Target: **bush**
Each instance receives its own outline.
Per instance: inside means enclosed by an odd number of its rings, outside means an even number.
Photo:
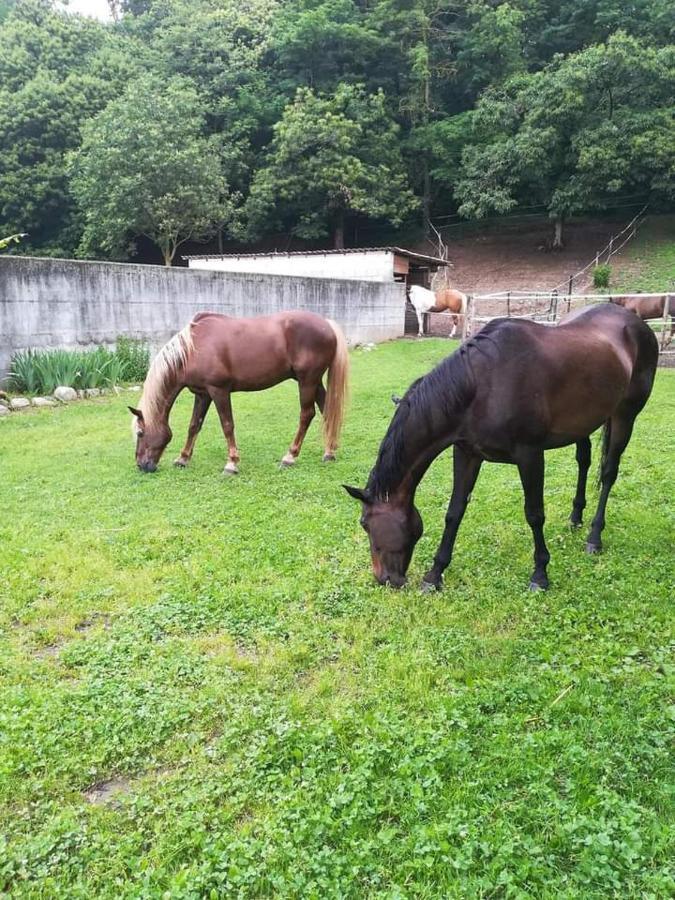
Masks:
[[[143,381],[147,374],[150,363],[150,353],[148,345],[141,341],[120,337],[117,341],[115,355],[123,367],[125,380]]]
[[[115,351],[100,347],[87,351],[51,350],[28,350],[15,353],[11,361],[10,382],[13,389],[30,394],[50,394],[60,385],[81,389],[113,386],[124,380],[144,380],[149,364],[149,349],[139,342],[121,338]]]
[[[602,264],[595,267],[593,271],[593,284],[595,288],[608,288],[610,283],[611,267],[607,264]]]

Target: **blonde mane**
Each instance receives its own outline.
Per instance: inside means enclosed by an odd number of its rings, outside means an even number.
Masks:
[[[168,341],[157,354],[153,360],[145,380],[142,393],[138,405],[143,414],[146,426],[152,426],[156,421],[160,413],[162,401],[170,384],[187,362],[188,357],[194,348],[192,332],[193,320]],[[135,418],[133,424],[135,431],[136,421]]]

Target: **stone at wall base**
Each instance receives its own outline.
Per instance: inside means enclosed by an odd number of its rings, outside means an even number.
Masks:
[[[0,404],[0,417],[5,416],[10,414],[10,411],[8,407],[2,404]]]
[[[97,397],[101,394],[101,390],[96,388],[90,388],[83,391],[85,398],[90,398]]]
[[[17,397],[10,400],[10,407],[15,410],[27,408],[31,405],[29,399],[21,397]]]
[[[72,387],[60,386],[55,389],[53,397],[62,402],[70,402],[77,399],[77,392]]]
[[[36,407],[52,407],[56,405],[56,402],[52,398],[44,397],[35,397],[32,401],[32,405]]]

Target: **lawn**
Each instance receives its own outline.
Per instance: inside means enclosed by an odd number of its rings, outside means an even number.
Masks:
[[[654,292],[675,291],[675,216],[651,216],[640,228],[635,239],[628,244],[619,257],[614,259],[611,264],[613,269],[610,282],[610,291],[615,292]]]
[[[214,413],[207,422],[190,469],[176,471],[170,463],[183,439],[191,404],[184,396],[173,413],[174,441],[155,476],[135,471],[127,404],[134,394],[8,416],[0,421],[0,567],[0,892],[12,897],[123,898],[165,897],[664,898],[672,895],[672,698],[673,500],[675,372],[660,371],[651,401],[639,420],[609,507],[604,554],[591,558],[583,552],[584,535],[566,529],[575,482],[574,449],[548,453],[546,497],[551,589],[546,595],[527,592],[532,546],[515,469],[485,465],[468,510],[443,593],[425,596],[416,588],[439,539],[452,475],[448,454],[436,461],[417,494],[427,530],[413,558],[411,585],[400,593],[374,585],[356,503],[341,490],[341,482],[363,484],[393,410],[390,398],[449,351],[448,341],[397,342],[353,355],[353,397],[339,461],[324,466],[316,423],[294,470],[276,466],[297,425],[294,385],[233,400],[242,461],[240,477],[223,477],[224,442]]]

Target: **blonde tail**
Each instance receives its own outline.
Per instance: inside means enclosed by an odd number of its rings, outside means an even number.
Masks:
[[[337,447],[343,422],[346,402],[348,394],[349,364],[349,357],[346,339],[340,327],[333,320],[327,319],[335,334],[337,344],[333,359],[328,369],[327,393],[323,419],[323,431],[325,448],[327,453],[333,453]]]

